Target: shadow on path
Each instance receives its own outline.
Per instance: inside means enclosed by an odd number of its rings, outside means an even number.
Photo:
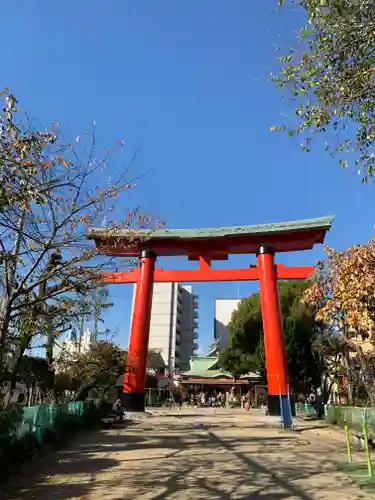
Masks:
[[[230,441],[222,439],[217,435],[211,432],[209,434],[213,441],[225,448],[237,457],[249,468],[260,474],[265,474],[272,478],[272,481],[288,491],[287,495],[281,493],[276,496],[268,497],[269,498],[287,498],[293,495],[302,500],[313,500],[312,497],[306,494],[299,488],[293,485],[288,481],[285,480],[268,468],[263,466],[259,462],[252,459],[247,455],[236,450],[236,449]],[[262,498],[267,498],[263,493],[261,497],[251,494],[248,499]]]
[[[136,427],[84,433],[67,448],[45,456],[34,464],[17,479],[18,484],[4,492],[0,492],[0,499],[17,500],[70,500],[74,499],[97,500],[137,500],[144,498],[158,500],[196,499],[237,500],[311,500],[316,499],[295,483],[304,484],[312,477],[328,473],[324,463],[315,458],[316,449],[305,446],[309,442],[292,434],[278,434],[263,427],[265,435],[259,435],[260,427],[256,421],[253,426],[230,425],[227,421],[215,422],[215,430],[202,428],[193,424],[198,415],[190,414],[191,422],[186,418],[176,421],[162,417],[148,420]],[[210,421],[209,414],[203,420]],[[251,436],[251,428],[255,434]]]

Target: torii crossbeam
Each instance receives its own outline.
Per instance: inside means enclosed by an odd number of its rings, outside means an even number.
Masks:
[[[200,258],[200,268],[196,270],[165,270],[161,268],[155,268],[154,273],[154,283],[179,282],[179,283],[206,282],[255,281],[259,280],[259,271],[256,266],[252,266],[242,269],[213,269],[210,264],[204,258]],[[286,267],[283,265],[276,265],[277,280],[294,280],[307,279],[313,274],[315,269],[313,266],[291,267]],[[139,278],[139,269],[135,268],[127,272],[106,272],[102,273],[102,281],[108,284],[116,284],[137,283]]]
[[[270,415],[281,415],[285,426],[290,426],[292,422],[286,354],[279,303],[277,284],[277,279],[307,279],[314,271],[314,267],[287,267],[275,264],[274,259],[275,253],[309,250],[316,244],[322,244],[326,233],[330,228],[334,217],[332,217],[265,225],[191,230],[142,230],[136,231],[104,229],[90,229],[87,236],[95,241],[98,251],[103,254],[139,258],[139,264],[137,268],[126,273],[103,273],[103,281],[107,283],[137,283],[134,306],[124,387],[123,400],[125,408],[130,411],[143,411],[145,396],[144,387],[146,374],[153,282],[160,282],[237,281],[260,280],[260,287],[268,388],[268,406]],[[257,266],[241,269],[212,269],[211,261],[227,259],[230,254],[253,254],[257,255]],[[156,256],[184,256],[188,256],[189,260],[199,261],[199,268],[194,270],[166,270],[155,268]]]

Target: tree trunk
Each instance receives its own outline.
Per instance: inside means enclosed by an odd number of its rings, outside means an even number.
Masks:
[[[98,313],[99,312],[95,311],[94,320],[94,331],[93,342],[97,342],[98,338],[98,321],[99,323]]]
[[[0,304],[0,372],[4,372],[5,368],[5,347],[7,335],[9,327],[10,320],[9,301],[6,293],[1,299]]]
[[[30,407],[32,405],[33,389],[33,382],[28,388],[28,406]]]
[[[346,373],[347,379],[347,397],[348,403],[351,407],[353,404],[353,389],[352,385],[350,381],[350,377],[349,370],[350,372],[349,359],[349,347],[346,345],[342,347],[342,353],[343,365]]]
[[[20,349],[17,355],[14,360],[14,363],[10,371],[9,375],[9,379],[6,393],[4,399],[4,405],[6,408],[10,404],[17,381],[17,377],[22,359],[26,350],[30,346],[28,341],[27,344],[20,347]]]
[[[7,408],[10,404],[12,399],[14,388],[14,387],[11,381],[8,381],[6,385],[6,388],[4,396],[3,404],[4,408]]]
[[[375,406],[375,395],[373,378],[371,374],[372,371],[369,365],[369,361],[364,353],[362,347],[356,343],[355,348],[359,361],[361,373],[361,379],[371,403],[371,406]]]
[[[53,316],[47,316],[47,335],[46,354],[46,358],[48,369],[50,373],[51,377],[49,385],[49,391],[51,403],[54,403],[56,399],[54,387],[55,385],[55,375],[53,353],[54,339],[53,326],[54,328],[53,320]]]
[[[82,316],[80,325],[79,336],[78,353],[81,353],[82,346],[82,342],[84,334],[84,316]]]
[[[87,383],[80,387],[79,388],[74,398],[75,401],[78,401],[83,400],[87,398],[88,394],[93,387],[95,387],[97,381],[96,379],[92,381]]]
[[[17,266],[21,245],[26,212],[22,211],[18,221],[17,231],[10,258],[6,263],[4,271],[5,289],[4,294],[0,302],[0,371],[4,370],[4,365],[5,347],[10,321],[10,305],[15,283],[17,271]]]

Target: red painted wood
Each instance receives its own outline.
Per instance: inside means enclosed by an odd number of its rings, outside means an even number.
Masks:
[[[156,256],[148,256],[140,259],[139,267],[136,274],[139,278],[137,284],[135,296],[131,329],[129,347],[126,366],[126,372],[124,380],[124,392],[134,392],[139,393],[144,392],[147,365],[150,323],[153,286],[153,280]]]
[[[277,283],[277,269],[274,263],[274,256],[271,254],[260,254],[258,257],[258,263],[260,286],[260,291],[264,337],[268,390],[269,395],[288,395],[288,374],[285,344],[279,302]]]
[[[156,268],[154,274],[154,282],[204,282],[227,281],[253,281],[259,279],[259,273],[258,268],[252,267],[241,269],[213,269],[206,264],[199,269],[195,270],[165,270],[161,268]],[[277,279],[307,279],[314,273],[314,266],[292,267],[286,267],[283,265],[277,265]],[[113,284],[136,283],[138,278],[139,270],[135,269],[128,272],[106,272],[102,274],[104,283]]]

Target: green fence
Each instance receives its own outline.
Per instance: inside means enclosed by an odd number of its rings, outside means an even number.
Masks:
[[[52,443],[63,441],[66,437],[77,429],[86,427],[101,417],[106,410],[105,405],[100,401],[89,400],[85,401],[29,407],[17,407],[6,410],[0,412],[0,474],[10,468],[17,463],[22,463],[27,457],[46,443]]]
[[[345,426],[361,434],[364,422],[366,421],[369,434],[371,437],[375,437],[375,409],[371,408],[367,408],[343,406],[328,405],[326,413],[326,421],[331,424],[340,426],[344,428]]]

